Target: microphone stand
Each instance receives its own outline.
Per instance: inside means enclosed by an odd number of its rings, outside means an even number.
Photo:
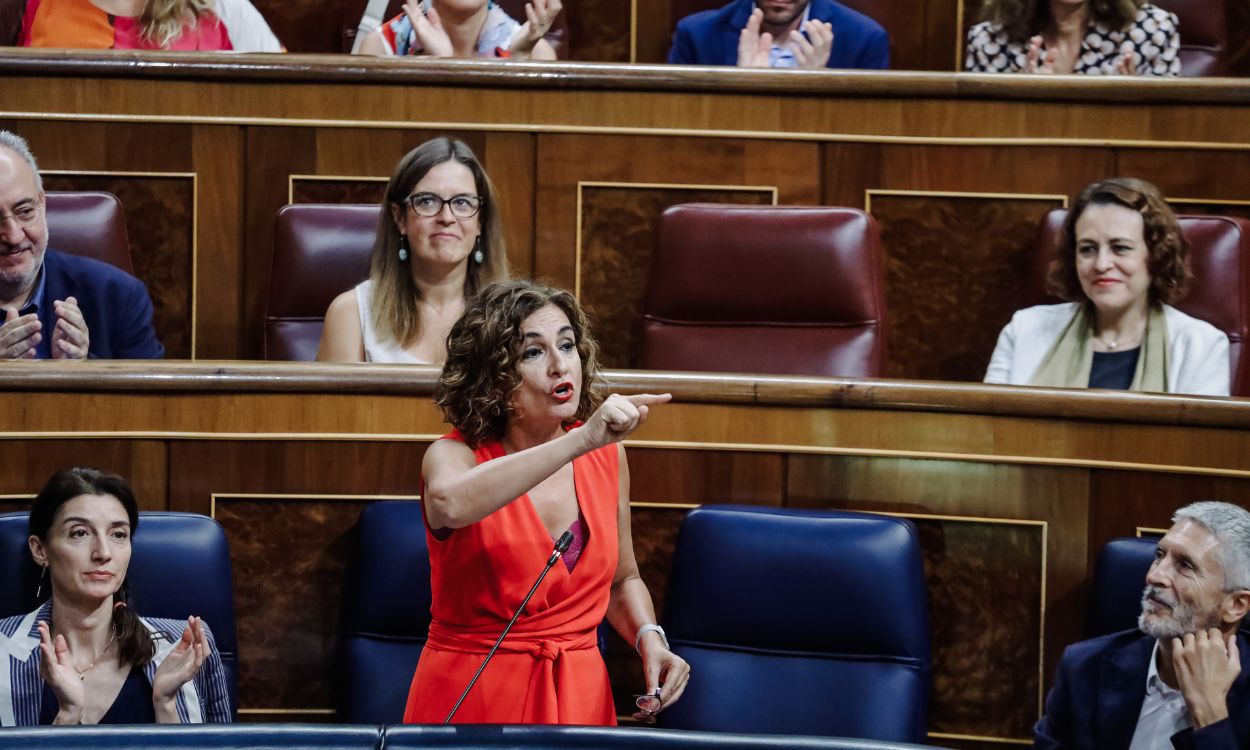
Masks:
[[[554,548],[545,565],[533,585],[496,641],[446,718],[444,724],[450,724],[456,712],[511,629],[536,591],[538,587],[554,564],[570,546],[573,540],[573,534],[566,530],[555,544]]]

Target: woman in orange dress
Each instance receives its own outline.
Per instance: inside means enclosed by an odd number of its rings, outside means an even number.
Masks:
[[[640,652],[648,694],[659,692],[663,706],[678,700],[689,676],[689,665],[671,651],[655,619],[651,597],[637,570],[630,530],[628,468],[620,441],[645,421],[650,406],[668,401],[669,395],[609,396],[605,401],[596,391],[596,348],[585,316],[571,293],[524,281],[508,281],[488,286],[452,328],[435,399],[456,431],[432,444],[423,460],[424,507],[431,564],[432,623],[407,699],[406,723],[442,723],[543,568],[556,540],[568,529],[575,536],[571,548],[547,575],[454,717],[454,723],[547,723],[612,725],[617,723],[607,673],[596,643],[596,628],[604,618]]]

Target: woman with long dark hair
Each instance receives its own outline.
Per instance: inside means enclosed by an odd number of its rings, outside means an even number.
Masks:
[[[131,539],[140,522],[134,492],[120,476],[77,467],[55,473],[40,492],[31,507],[29,546],[33,559],[43,570],[38,593],[49,597],[34,613],[0,620],[0,720],[1,725],[230,722],[232,717],[225,674],[208,626],[196,616],[184,621],[142,618],[128,604],[126,578],[131,556]]]

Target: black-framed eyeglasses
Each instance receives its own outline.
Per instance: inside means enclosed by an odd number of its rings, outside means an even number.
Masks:
[[[412,194],[405,199],[419,217],[434,217],[441,213],[444,205],[449,206],[452,214],[457,218],[466,219],[475,216],[481,208],[483,201],[479,196],[468,194],[460,194],[445,199],[433,193],[422,192]]]
[[[656,716],[663,707],[661,692],[661,688],[656,688],[653,693],[637,694],[634,696],[636,708],[639,710],[633,714],[633,718],[638,722],[650,724],[656,722]]]

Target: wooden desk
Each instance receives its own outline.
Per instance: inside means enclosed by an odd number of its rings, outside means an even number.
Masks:
[[[1250,505],[1250,401],[910,382],[704,376],[610,370],[615,390],[675,394],[627,444],[632,468],[635,540],[644,577],[662,607],[675,531],[686,509],[706,502],[882,511],[910,517],[920,531],[929,583],[935,666],[931,727],[938,744],[981,747],[1028,738],[1061,649],[1081,637],[1086,580],[1098,549],[1110,538],[1168,526],[1171,510],[1192,500],[1214,498]],[[95,464],[131,478],[144,508],[210,512],[226,527],[233,550],[241,652],[240,702],[252,719],[332,718],[332,661],[342,569],[356,515],[366,502],[392,497],[415,498],[423,449],[446,429],[429,398],[436,371],[428,367],[283,365],[212,362],[143,365],[93,362],[84,364],[10,363],[0,368],[0,487],[6,509],[18,508],[56,468]],[[630,647],[615,641],[609,656],[616,692],[627,699],[640,679]]]
[[[137,271],[154,293],[159,333],[173,358],[258,358],[277,209],[288,202],[376,202],[398,157],[437,133],[453,133],[472,144],[499,187],[513,268],[575,289],[591,308],[610,366],[633,366],[634,321],[645,286],[658,216],[670,204],[693,201],[845,205],[868,209],[880,224],[886,256],[888,376],[979,381],[1001,327],[1016,307],[1038,219],[1091,181],[1121,173],[1157,182],[1182,212],[1250,215],[1250,81],[1224,79],[1158,81],[895,73],[779,72],[694,67],[385,60],[308,56],[222,56],[5,50],[0,58],[5,93],[0,124],[29,136],[51,189],[110,189],[124,198]]]

